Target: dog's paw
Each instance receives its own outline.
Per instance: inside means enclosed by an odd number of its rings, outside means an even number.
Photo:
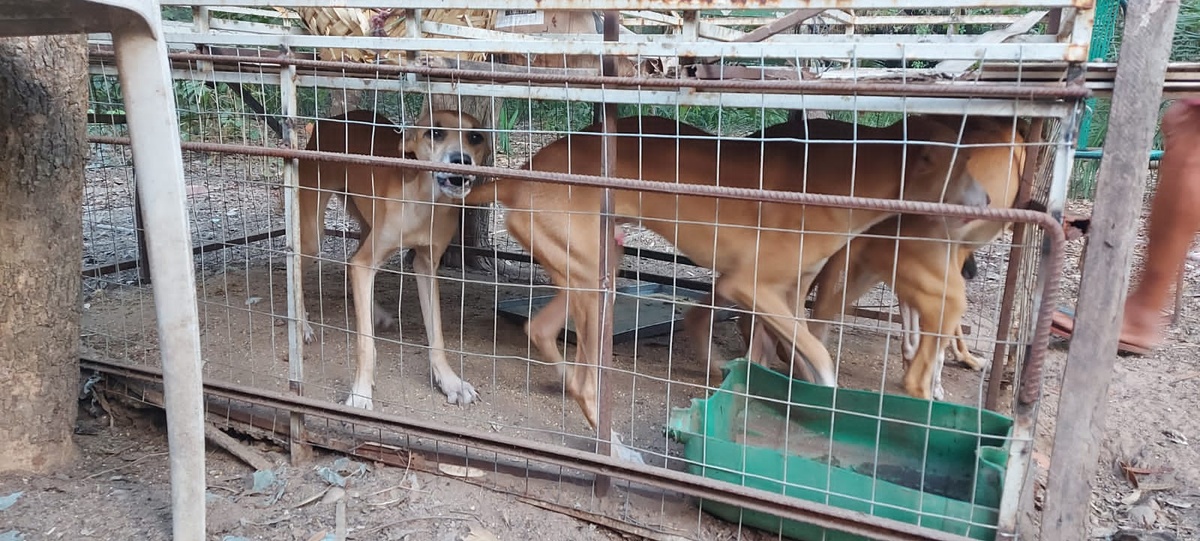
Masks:
[[[306,321],[302,323],[302,339],[304,344],[310,344],[314,341],[315,337],[315,333],[309,323]]]
[[[468,405],[478,400],[478,394],[474,387],[469,383],[459,378],[448,378],[442,380],[439,384],[440,388],[447,398],[447,402],[451,404],[464,405]]]
[[[933,400],[941,401],[945,399],[946,394],[944,389],[940,382],[933,386],[932,390],[932,394]]]
[[[373,410],[373,401],[371,397],[357,394],[352,391],[343,404],[352,407],[368,410]]]
[[[976,371],[980,371],[986,368],[990,365],[990,360],[982,359],[974,355],[969,351],[958,351],[952,347],[951,352],[951,357],[960,362],[969,368]]]
[[[610,453],[613,457],[623,461],[644,465],[645,463],[641,454],[626,446],[622,443],[620,437],[616,432],[611,432],[611,442]]]

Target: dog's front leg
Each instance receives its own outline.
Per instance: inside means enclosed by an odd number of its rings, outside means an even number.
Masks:
[[[435,382],[446,396],[449,403],[463,405],[470,404],[478,398],[478,394],[472,385],[460,378],[449,365],[446,358],[443,334],[441,325],[440,298],[437,276],[437,264],[446,248],[416,248],[413,265],[417,280],[421,308],[427,335],[430,363]]]
[[[376,266],[372,256],[374,251],[370,249],[370,239],[365,239],[363,245],[351,259],[349,271],[353,296],[352,301],[355,310],[357,337],[355,378],[349,395],[344,403],[349,406],[373,410],[373,390],[376,356],[374,337],[373,310],[373,286],[376,273]]]

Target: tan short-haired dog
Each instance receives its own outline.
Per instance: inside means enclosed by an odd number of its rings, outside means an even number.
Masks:
[[[717,295],[757,312],[770,331],[796,346],[798,358],[809,364],[816,381],[833,387],[837,380],[829,353],[800,320],[788,292],[805,291],[826,260],[857,234],[895,213],[676,195],[613,189],[614,214],[622,221],[640,223],[666,239],[690,259],[719,273],[714,286]],[[704,132],[671,119],[650,116],[621,118],[615,125],[618,162],[613,176],[671,183],[749,188],[790,186],[791,191],[926,201],[946,201],[981,206],[987,204],[987,194],[968,174],[954,147],[932,144],[900,145],[843,141],[806,144],[780,141],[720,140],[676,137]],[[544,309],[560,316],[564,306],[576,324],[578,365],[567,371],[567,391],[575,398],[592,428],[597,427],[597,347],[599,338],[598,303],[606,302],[599,290],[600,189],[502,178],[491,185],[476,189],[467,198],[468,204],[498,201],[506,207],[506,229],[542,265],[557,286],[570,289]],[[527,167],[533,170],[595,175],[601,173],[602,141],[597,124],[541,148]],[[557,336],[564,323],[562,317],[542,317],[532,317],[526,329],[547,358],[562,361],[556,343],[534,337]],[[934,122],[909,126],[910,140],[953,142],[957,133]]]
[[[352,165],[329,161],[301,160],[299,165],[302,274],[319,252],[324,235],[324,216],[329,199],[335,193],[343,195],[349,215],[361,226],[360,242],[349,262],[357,335],[355,379],[346,404],[372,410],[376,354],[374,342],[374,325],[389,326],[394,320],[373,301],[373,283],[378,267],[401,248],[412,249],[422,314],[430,348],[429,355],[433,378],[450,403],[469,404],[478,397],[473,386],[460,378],[449,365],[445,356],[437,278],[437,265],[458,228],[462,197],[470,193],[476,181],[475,177],[413,169]],[[315,122],[306,149],[388,157],[399,157],[454,164],[485,165],[490,162],[492,151],[491,139],[480,121],[467,114],[449,110],[426,112],[411,126],[402,130],[383,116],[359,110]],[[306,317],[302,320],[305,343],[314,338]]]
[[[923,394],[927,383],[933,398],[944,399],[941,378],[945,341],[950,340],[955,358],[975,370],[981,370],[987,364],[970,353],[963,338],[960,321],[968,308],[962,267],[973,252],[1001,235],[1008,224],[999,221],[977,220],[964,224],[957,220],[932,216],[902,215],[878,224],[832,257],[817,279],[810,330],[823,342],[828,332],[828,322],[845,311],[847,307],[880,282],[887,284],[899,299],[905,328],[902,352],[905,370],[904,387],[911,395]],[[955,129],[964,127],[962,143],[975,146],[967,163],[968,172],[988,191],[991,207],[1011,208],[1016,198],[1025,161],[1023,126],[1015,126],[1012,122],[984,117],[948,117],[933,117]]]
[[[961,268],[975,250],[997,238],[1007,226],[1004,222],[972,220],[916,215],[899,215],[877,224],[843,248],[826,263],[815,282],[816,296],[808,326],[813,335],[826,342],[829,321],[881,281],[892,287],[900,300],[904,326],[902,354],[906,371],[905,391],[912,395],[938,399],[944,398],[941,377],[941,341],[920,332],[920,321],[934,322],[938,332],[953,328],[954,357],[976,370],[986,365],[971,354],[962,337],[960,321],[966,306],[965,284]],[[956,131],[962,130],[961,144],[973,146],[966,165],[969,172],[988,193],[991,207],[1010,208],[1016,197],[1025,158],[1023,126],[992,118],[943,115],[910,116],[910,122],[936,122]],[[776,342],[757,325],[751,328],[748,318],[742,318],[740,327],[750,359],[766,365],[790,354],[789,348]],[[767,128],[764,137],[812,137],[814,126],[823,130],[822,137],[851,137],[853,130],[831,131],[819,120],[808,120],[808,136],[802,119]],[[685,327],[694,341],[707,340],[712,311],[696,307],[686,314]],[[858,137],[864,139],[900,135],[893,129],[858,126]]]

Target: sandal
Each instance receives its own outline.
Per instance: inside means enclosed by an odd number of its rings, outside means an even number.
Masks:
[[[1072,309],[1065,307],[1059,307],[1057,311],[1053,314],[1050,331],[1054,335],[1068,340],[1072,337],[1074,320],[1075,315]],[[1118,353],[1123,354],[1129,354],[1142,356],[1147,355],[1151,352],[1150,348],[1128,342],[1123,340],[1119,340],[1118,345]]]

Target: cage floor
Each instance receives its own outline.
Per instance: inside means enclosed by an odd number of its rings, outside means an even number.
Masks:
[[[470,429],[591,450],[588,427],[574,400],[564,394],[562,380],[554,368],[543,364],[518,323],[497,314],[497,303],[507,299],[524,299],[553,293],[549,288],[461,281],[461,276],[441,280],[443,326],[451,366],[480,392],[480,403],[465,407],[449,405],[431,381],[416,286],[412,279],[383,271],[376,282],[376,300],[386,308],[399,307],[399,329],[377,331],[376,410]],[[280,392],[288,390],[286,273],[282,264],[247,266],[197,280],[205,377]],[[613,423],[626,444],[641,452],[647,463],[683,469],[675,459],[679,445],[669,441],[663,430],[671,408],[685,406],[721,382],[710,380],[704,363],[689,359],[681,332],[614,344]],[[305,280],[306,304],[318,338],[304,348],[305,393],[308,397],[332,401],[344,400],[354,374],[354,338],[343,266],[327,263]],[[151,287],[125,285],[98,290],[85,302],[83,343],[86,353],[133,364],[159,365]],[[848,329],[839,337],[835,327],[829,350],[839,362],[840,385],[861,389],[878,389],[882,381],[887,392],[900,393],[901,363],[894,325],[860,320],[879,329]],[[947,362],[943,378],[948,400],[976,405],[982,386],[980,374]],[[716,323],[713,346],[730,358],[738,355],[741,342],[733,322]],[[682,520],[695,526],[696,516],[685,512]],[[645,513],[660,514],[657,504]],[[567,358],[573,359],[573,346],[568,345]]]

